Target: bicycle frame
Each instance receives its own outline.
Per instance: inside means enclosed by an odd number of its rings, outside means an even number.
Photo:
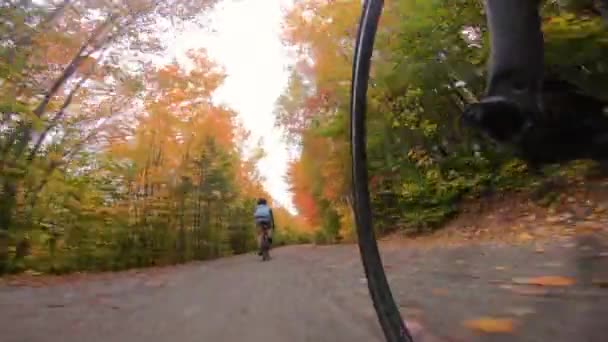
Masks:
[[[269,252],[270,246],[269,237],[268,233],[270,229],[269,225],[265,223],[261,225],[262,232],[261,233],[261,240],[260,247],[262,254],[262,260],[264,261],[268,260],[269,256]]]

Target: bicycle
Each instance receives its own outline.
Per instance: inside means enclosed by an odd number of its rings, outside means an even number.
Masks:
[[[268,234],[268,232],[270,228],[268,224],[267,223],[263,223],[261,227],[262,229],[262,233],[260,247],[260,253],[262,257],[262,261],[265,261],[270,260],[270,256],[269,252],[271,244],[271,240]]]

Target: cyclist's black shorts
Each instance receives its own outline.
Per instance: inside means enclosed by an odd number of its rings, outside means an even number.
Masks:
[[[270,228],[270,220],[266,219],[258,218],[256,218],[256,225],[261,228],[264,227],[268,229]]]

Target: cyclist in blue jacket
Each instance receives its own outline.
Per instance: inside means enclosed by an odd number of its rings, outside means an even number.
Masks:
[[[254,216],[257,228],[258,228],[258,234],[257,239],[259,252],[257,253],[261,255],[261,239],[264,226],[266,226],[268,230],[267,233],[269,242],[272,243],[272,233],[275,228],[274,218],[273,215],[272,210],[268,205],[266,199],[262,198],[259,198],[255,209]]]

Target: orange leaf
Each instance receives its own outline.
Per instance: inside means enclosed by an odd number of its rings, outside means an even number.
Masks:
[[[514,282],[520,284],[524,284],[542,286],[570,286],[574,284],[575,280],[571,278],[567,277],[559,276],[539,276],[541,277],[527,278],[519,278],[513,279]]]
[[[509,333],[513,332],[514,328],[514,321],[510,319],[500,318],[496,318],[484,317],[478,319],[465,321],[464,324],[467,328],[480,331],[486,333]]]
[[[518,239],[522,241],[526,241],[530,240],[534,238],[530,233],[526,232],[523,232],[518,235]]]
[[[447,296],[449,293],[447,289],[441,288],[433,288],[432,291],[433,295],[440,296]]]

